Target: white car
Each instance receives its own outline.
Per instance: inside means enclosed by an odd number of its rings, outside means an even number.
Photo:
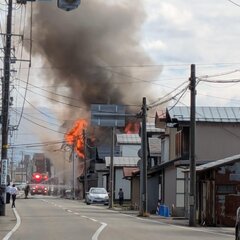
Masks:
[[[95,203],[100,204],[108,205],[109,201],[109,197],[108,193],[105,188],[91,187],[93,188],[90,188],[89,192],[86,193],[86,198],[85,200],[87,205]]]

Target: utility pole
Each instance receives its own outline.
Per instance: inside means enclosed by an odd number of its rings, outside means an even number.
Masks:
[[[8,130],[9,118],[8,120],[9,112],[9,96],[10,74],[11,52],[11,40],[12,34],[11,36],[12,26],[12,0],[9,0],[8,3],[7,25],[6,30],[6,45],[4,49],[4,75],[2,81],[2,132],[1,165],[1,173],[2,171],[3,167],[3,163],[6,162],[8,163]],[[5,211],[6,179],[1,179],[1,187],[3,191],[2,196],[4,200],[4,204],[0,206],[0,216],[5,216]],[[3,174],[1,174],[2,178],[3,178]]]
[[[24,168],[24,154],[22,150],[22,157],[21,164],[20,169],[21,167],[21,184],[23,184],[23,180]]]
[[[111,143],[112,141],[111,151],[110,168],[110,193],[109,208],[112,208],[113,207],[114,193],[114,159],[115,145],[114,147],[115,141],[115,127],[113,127],[112,130],[112,136],[111,141],[112,139]]]
[[[73,193],[72,198],[75,199],[75,158],[74,153],[75,141],[74,139],[72,146],[72,168],[73,182],[73,187],[72,185]]]
[[[195,135],[196,121],[195,117],[196,107],[196,80],[195,65],[193,64],[192,63],[191,68],[190,85],[189,87],[191,92],[191,99],[190,120],[190,194],[189,198],[190,210],[189,222],[189,226],[196,226],[196,172],[195,151]]]
[[[87,173],[87,140],[86,131],[87,130],[83,129],[83,133],[84,149],[84,198],[86,198],[86,192],[88,192],[88,188]]]
[[[142,109],[142,119],[141,138],[142,157],[142,172],[141,177],[142,175],[142,180],[140,178],[140,181],[142,181],[142,194],[141,193],[142,206],[141,211],[142,209],[142,216],[147,216],[147,174],[147,133],[146,129],[147,115],[147,110],[146,97],[143,98]]]

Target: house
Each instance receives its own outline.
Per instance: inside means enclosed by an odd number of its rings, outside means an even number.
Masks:
[[[114,200],[118,199],[118,191],[121,187],[123,189],[124,195],[124,200],[130,201],[131,199],[131,182],[128,180],[124,178],[124,176],[123,169],[127,167],[130,168],[136,168],[139,160],[139,157],[114,157],[113,165],[114,167],[114,180],[113,178],[114,185],[113,190],[114,188]],[[105,157],[106,165],[107,168],[111,167],[110,166],[110,157]]]
[[[130,201],[131,199],[131,183],[128,179],[124,178],[124,171],[126,174],[127,169],[136,168],[140,158],[138,155],[139,150],[141,147],[141,139],[138,134],[126,134],[118,133],[120,134],[116,134],[116,148],[119,149],[119,156],[114,155],[113,167],[114,165],[114,192],[115,192],[114,196],[114,200],[118,199],[118,191],[121,187],[122,188],[124,192],[124,199]],[[110,157],[105,157],[106,167],[109,168],[110,166]]]
[[[181,106],[179,107],[168,107],[164,116],[156,114],[155,123],[157,127],[165,127],[166,130],[164,135],[162,135],[161,154],[161,162],[155,171],[159,174],[160,190],[161,202],[170,208],[173,216],[188,216],[188,206],[185,204],[188,200],[188,188],[185,183],[184,178],[184,174],[182,170],[189,167],[190,124],[190,107]],[[236,107],[196,107],[196,128],[195,153],[196,165],[199,165],[211,162],[234,155],[239,154],[240,134],[240,108]]]
[[[147,208],[149,212],[156,212],[156,208],[160,197],[159,191],[160,187],[160,175],[158,170],[158,166],[161,162],[161,137],[164,133],[165,129],[156,128],[154,123],[147,123],[146,129],[147,133],[147,142],[148,162],[147,167],[148,171],[147,188],[147,194],[148,202]],[[126,177],[131,181],[132,191],[132,205],[135,209],[139,209],[140,205],[140,170],[133,169],[130,176]]]
[[[222,159],[209,163],[201,165],[196,167],[197,181],[197,202],[198,222],[203,225],[212,226],[227,226],[231,227],[235,226],[236,216],[236,211],[240,204],[240,155],[235,155],[230,157]]]

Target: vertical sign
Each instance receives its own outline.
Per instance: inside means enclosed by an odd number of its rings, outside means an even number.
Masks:
[[[7,163],[8,163],[7,159],[2,159],[2,165],[1,180],[1,185],[7,185]]]

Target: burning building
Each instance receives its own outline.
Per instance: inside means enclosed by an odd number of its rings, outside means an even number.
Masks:
[[[146,71],[141,66],[153,65],[153,61],[145,51],[141,45],[141,28],[146,18],[143,6],[141,0],[123,1],[105,1],[94,0],[82,2],[81,7],[75,11],[67,12],[61,11],[57,8],[55,3],[47,3],[39,2],[34,4],[33,19],[31,27],[34,41],[32,47],[33,57],[38,57],[41,61],[41,81],[47,82],[55,87],[55,91],[50,93],[51,97],[59,101],[53,109],[60,120],[73,120],[83,118],[88,122],[90,117],[90,105],[94,103],[101,104],[120,104],[130,106],[137,106],[131,108],[131,111],[138,112],[140,107],[143,96],[150,96],[150,91],[147,84],[157,76],[160,71]],[[83,158],[82,139],[73,134],[76,129],[72,132],[68,132],[66,141],[71,145],[73,141],[77,141],[75,146],[79,159]],[[109,141],[106,133],[95,131],[96,141]],[[67,129],[74,129],[74,126],[67,126]],[[65,105],[61,105],[64,100]],[[137,131],[137,126],[133,128]],[[39,82],[38,78],[34,81]]]

